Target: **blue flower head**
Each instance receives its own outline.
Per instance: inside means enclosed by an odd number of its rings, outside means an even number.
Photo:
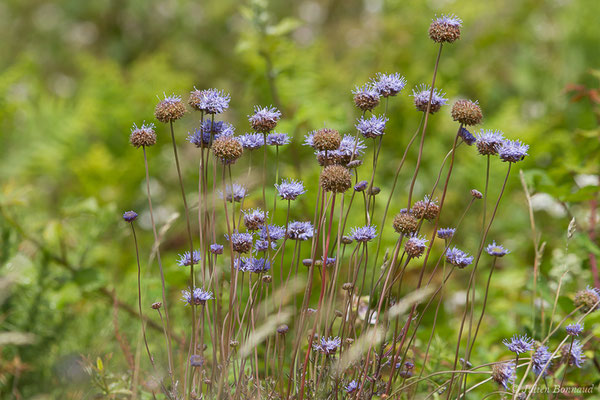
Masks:
[[[289,222],[287,232],[287,237],[292,240],[306,241],[312,238],[314,234],[314,230],[313,226],[310,222],[306,221],[294,221],[290,223]]]
[[[431,95],[431,104],[429,112],[432,114],[440,110],[442,106],[446,104],[448,100],[444,96],[446,94],[438,89],[433,89],[433,93],[431,87],[425,84],[421,84],[414,89],[413,90],[412,94],[414,101],[415,106],[418,111],[426,112],[428,107],[429,99]]]
[[[518,140],[511,141],[509,140],[505,140],[498,150],[498,154],[501,160],[505,162],[515,163],[520,161],[524,159],[524,157],[528,155],[529,146],[525,144]]]
[[[212,292],[207,292],[200,288],[195,288],[192,290],[182,290],[182,299],[186,304],[195,305],[203,305],[206,301],[214,298]]]
[[[272,250],[276,250],[277,246],[276,242],[260,239],[262,240],[257,240],[254,245],[253,251],[254,253],[265,252],[269,249],[269,243]]]
[[[455,232],[455,228],[442,228],[437,230],[437,234],[438,238],[443,239],[447,239],[452,238]]]
[[[350,237],[354,240],[358,242],[367,242],[373,239],[377,236],[377,232],[376,227],[371,225],[369,225],[362,227],[356,227],[351,229]]]
[[[229,235],[225,234],[226,239],[231,242],[234,251],[240,253],[246,253],[251,250],[253,241],[253,237],[251,233],[241,233],[235,232],[231,234],[231,238]]]
[[[548,351],[548,347],[540,345],[536,350],[532,356],[532,368],[535,375],[538,376],[542,373],[544,377],[548,374],[548,370],[552,363],[552,354]]]
[[[280,146],[284,145],[289,144],[291,140],[290,136],[286,133],[271,133],[267,135],[267,145],[276,146]]]
[[[246,228],[250,231],[255,231],[259,229],[264,226],[265,221],[268,217],[268,213],[258,208],[254,209],[242,210],[244,221]]]
[[[356,380],[352,380],[349,384],[344,387],[345,391],[350,394],[350,393],[354,393],[358,388],[359,386]]]
[[[180,266],[190,266],[193,264],[195,265],[199,263],[201,259],[201,252],[198,250],[194,250],[193,252],[193,256],[192,258],[189,251],[185,252],[182,254],[180,254],[177,263]]]
[[[325,338],[327,337],[322,337],[319,342],[313,342],[313,349],[329,355],[335,354],[337,350],[341,345],[341,341],[340,337],[336,337],[332,338],[333,337]]]
[[[583,324],[575,323],[576,324],[571,324],[566,326],[566,331],[568,335],[573,336],[578,336],[583,332],[584,328],[583,329]]]
[[[210,252],[213,254],[220,255],[218,254],[223,254],[223,252],[224,246],[216,243],[210,245]]]
[[[514,383],[516,378],[515,369],[515,362],[509,362],[494,364],[492,368],[492,377],[495,382],[507,389],[509,385]]]
[[[133,222],[138,216],[138,214],[134,211],[128,211],[123,214],[123,219],[127,222]]]
[[[234,267],[241,272],[248,272],[257,274],[266,272],[270,270],[271,266],[269,261],[264,258],[247,258],[235,259]]]
[[[434,21],[440,23],[448,24],[449,25],[461,27],[462,25],[462,21],[460,18],[453,14],[445,14],[440,17],[435,18]]]
[[[305,193],[306,191],[302,182],[297,180],[289,179],[285,179],[279,184],[275,184],[275,188],[276,188],[281,199],[286,200],[294,200],[300,195]]]
[[[420,237],[413,233],[409,238],[405,244],[405,250],[408,255],[412,258],[416,258],[420,257],[423,253],[427,245],[428,240],[423,236]]]
[[[230,187],[226,187],[226,194],[225,199],[229,202],[239,202],[248,195],[247,189],[243,186],[235,183]],[[223,194],[224,193],[220,192],[220,198],[223,198]]]
[[[265,240],[276,241],[282,239],[285,235],[285,228],[280,226],[274,225],[268,225],[268,230],[267,227],[263,227],[259,233],[260,239]]]
[[[373,88],[377,91],[379,95],[383,97],[396,96],[405,86],[407,82],[405,78],[398,73],[388,74],[378,73],[375,80],[372,83]]]
[[[271,106],[266,107],[254,106],[254,114],[248,116],[249,121],[251,126],[256,132],[265,133],[269,132],[275,128],[281,116],[281,112],[276,108]]]
[[[490,255],[496,257],[502,257],[509,253],[510,252],[501,245],[498,245],[494,240],[492,243],[487,246],[486,247],[486,252]]]
[[[514,335],[510,340],[506,339],[503,340],[503,344],[505,344],[510,351],[516,353],[517,355],[531,351],[533,348],[533,340],[526,335]]]
[[[259,148],[263,146],[264,142],[264,138],[262,134],[256,133],[247,133],[238,137],[238,141],[241,143],[243,148],[249,150],[254,150]]]
[[[200,127],[192,133],[189,133],[187,140],[198,148],[203,147],[209,147],[213,141],[223,136],[233,136],[235,129],[232,124],[222,121],[217,121],[205,120]]]
[[[575,365],[577,368],[581,368],[585,359],[583,352],[582,345],[579,340],[576,339],[571,342],[563,343],[562,350],[562,355],[566,362],[571,366]]]
[[[368,185],[368,181],[364,180],[359,182],[355,185],[354,186],[354,190],[357,192],[362,192],[366,189]]]
[[[467,253],[455,247],[446,251],[446,261],[452,265],[456,266],[461,269],[466,267],[473,262],[473,257]]]
[[[378,105],[380,101],[380,95],[379,93],[372,84],[366,84],[362,86],[356,86],[352,92],[355,105],[360,109],[364,111],[370,111]]]
[[[188,103],[195,109],[210,114],[218,114],[224,112],[229,107],[230,95],[222,91],[215,89],[200,90],[196,89],[190,93],[190,97]]]
[[[383,135],[385,130],[386,124],[389,119],[384,116],[371,115],[368,119],[362,116],[356,121],[358,122],[355,126],[362,135],[367,138],[375,138]]]
[[[494,155],[498,153],[498,151],[504,142],[505,140],[504,136],[502,131],[496,130],[487,130],[481,129],[480,133],[477,136],[476,141],[476,145],[478,150],[481,155]]]
[[[461,127],[458,134],[466,144],[470,146],[474,144],[477,140],[474,135],[471,134],[466,128],[462,127]]]

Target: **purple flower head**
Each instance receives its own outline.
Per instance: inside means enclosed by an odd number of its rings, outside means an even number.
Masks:
[[[247,133],[242,135],[237,138],[240,143],[241,143],[243,148],[249,150],[254,150],[259,148],[263,146],[264,142],[264,136],[259,133]]]
[[[528,352],[533,349],[533,340],[526,335],[518,336],[520,335],[514,335],[510,340],[506,339],[503,340],[503,344],[505,344],[510,351],[515,353],[520,354]]]
[[[195,288],[192,290],[182,290],[182,299],[186,304],[195,305],[203,305],[206,301],[214,298],[212,292],[205,291],[200,288]]]
[[[538,376],[542,373],[545,377],[548,373],[547,371],[552,364],[552,354],[548,351],[548,347],[540,345],[536,350],[532,356],[532,368],[535,375]]]
[[[501,385],[506,389],[508,389],[509,384],[513,384],[516,378],[515,369],[515,363],[512,361],[508,362],[499,364],[494,364],[492,368],[493,372],[492,376],[494,381]]]
[[[192,355],[190,358],[190,365],[193,367],[202,367],[204,364],[204,359],[199,355]]]
[[[224,246],[216,243],[210,245],[210,252],[217,255],[222,254],[223,254],[223,252]]]
[[[191,92],[190,105],[197,110],[202,111],[208,114],[219,114],[225,111],[229,107],[230,95],[222,91],[215,89],[199,90],[195,88],[195,90]]]
[[[286,133],[271,133],[267,135],[267,145],[276,146],[280,146],[284,145],[289,144],[291,140],[290,136]]]
[[[266,272],[270,270],[271,266],[269,261],[263,258],[249,258],[243,257],[235,260],[234,267],[241,272],[260,273]]]
[[[518,140],[511,141],[509,140],[505,140],[498,150],[499,157],[505,162],[509,162],[514,163],[518,162],[524,159],[524,157],[528,155],[529,146],[525,144]]]
[[[189,134],[187,140],[198,148],[203,147],[209,147],[211,143],[211,134],[213,141],[222,136],[233,136],[235,129],[232,124],[222,121],[217,121],[205,120],[200,127],[193,132]]]
[[[405,78],[398,73],[388,74],[378,73],[376,76],[376,80],[372,81],[372,85],[379,95],[384,97],[395,96],[404,88],[407,82]]]
[[[265,133],[270,131],[275,128],[281,116],[281,112],[274,107],[264,107],[254,106],[254,114],[248,117],[251,125],[253,129],[257,132]]]
[[[264,240],[260,239],[262,240],[257,240],[254,245],[253,252],[255,253],[262,252],[266,252],[268,249],[270,244],[271,249],[276,250],[277,246],[275,242],[270,242],[268,240]]]
[[[335,354],[337,350],[341,345],[341,340],[339,336],[334,338],[330,337],[328,338],[322,337],[319,342],[313,342],[313,349],[329,355]]]
[[[477,140],[474,135],[471,134],[466,128],[462,127],[461,127],[458,134],[466,144],[470,146],[474,144]]]
[[[362,135],[367,138],[375,138],[383,135],[388,120],[385,116],[381,116],[371,115],[372,116],[366,119],[364,116],[360,117],[357,121],[358,122],[355,126]]]
[[[353,393],[357,390],[359,386],[356,380],[352,380],[349,384],[344,387],[345,391],[348,393]]]
[[[362,192],[363,191],[367,188],[368,184],[369,183],[365,180],[359,182],[354,186],[354,190],[358,192]]]
[[[445,98],[445,93],[438,89],[434,89],[432,94],[431,87],[425,84],[421,84],[414,89],[412,93],[413,98],[416,109],[423,112],[427,111],[429,100],[431,94],[431,100],[430,113],[434,113],[440,110],[441,107],[447,103],[448,99]]]
[[[575,365],[577,368],[581,368],[584,361],[585,361],[585,357],[583,353],[582,345],[579,340],[576,339],[571,342],[573,343],[568,342],[562,345],[562,355],[566,362],[571,366]]]
[[[406,242],[404,247],[407,254],[412,258],[416,258],[420,257],[423,253],[427,245],[428,240],[423,236],[419,237],[416,233],[413,233]]]
[[[292,240],[306,241],[312,238],[314,234],[314,230],[313,226],[310,222],[306,221],[294,221],[290,223],[289,222],[287,232],[287,237]]]
[[[348,158],[348,161],[354,154],[354,158],[356,158],[364,153],[366,147],[363,140],[354,136],[350,134],[345,134],[342,139],[339,147],[337,151],[340,156]]]
[[[448,14],[450,15],[442,15],[442,17],[438,17],[433,21],[440,23],[460,27],[462,26],[462,21],[460,18],[453,14]]]
[[[377,232],[376,227],[371,225],[369,225],[362,227],[356,227],[351,229],[350,235],[352,239],[358,242],[367,242],[373,239],[377,236]]]
[[[509,253],[509,251],[502,246],[495,243],[497,242],[493,241],[492,243],[487,246],[486,247],[486,252],[490,255],[496,257],[502,257]]]
[[[225,197],[228,202],[239,202],[248,195],[247,189],[243,186],[235,183],[230,187],[226,187],[226,195]],[[223,199],[223,194],[224,193],[220,192],[220,198]]]
[[[583,332],[584,328],[583,329],[583,324],[575,323],[576,324],[571,324],[566,326],[566,331],[568,335],[573,336],[578,336]]]
[[[455,232],[455,228],[442,228],[437,230],[437,234],[438,238],[443,239],[447,239],[452,238]]]
[[[379,93],[372,84],[366,84],[362,86],[356,86],[352,92],[355,105],[359,108],[364,111],[372,110],[374,108],[379,104],[380,100],[380,95]]]
[[[276,241],[282,239],[285,235],[285,228],[281,226],[273,225],[268,225],[268,231],[267,227],[263,227],[259,233],[260,239],[265,240]]]
[[[249,251],[252,247],[253,237],[251,233],[242,233],[236,232],[231,234],[231,238],[229,235],[225,234],[225,238],[232,243],[233,250],[239,253],[245,253]]]
[[[244,221],[246,228],[250,231],[255,231],[259,229],[264,226],[265,221],[268,217],[268,213],[258,208],[254,209],[242,210]]]
[[[336,258],[334,257],[327,257],[325,261],[325,257],[323,257],[320,261],[325,263],[325,266],[331,266],[335,264],[336,260]]]
[[[473,257],[467,253],[455,247],[446,251],[446,261],[452,265],[456,266],[461,269],[466,267],[473,262]]]
[[[494,155],[498,153],[498,151],[504,142],[505,140],[504,136],[502,132],[498,130],[487,130],[481,129],[480,133],[477,136],[476,141],[476,145],[480,154],[483,155]]]
[[[191,266],[193,263],[194,265],[199,264],[199,263],[201,259],[201,252],[198,250],[194,250],[193,253],[193,257],[190,256],[190,252],[189,251],[185,252],[182,254],[180,254],[177,263],[180,266]]]
[[[281,199],[286,200],[295,200],[297,197],[306,192],[306,190],[303,185],[302,181],[295,180],[291,179],[285,179],[279,184],[275,184],[275,188],[276,188]]]
[[[123,219],[127,222],[133,222],[138,216],[138,214],[134,211],[128,211],[123,214]]]

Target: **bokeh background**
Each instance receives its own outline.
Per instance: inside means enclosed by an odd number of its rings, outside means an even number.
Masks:
[[[358,112],[353,108],[351,90],[381,72],[401,72],[409,81],[406,89],[389,103],[389,122],[376,182],[382,189],[381,199],[387,198],[395,168],[420,119],[408,95],[415,84],[430,82],[437,49],[426,34],[432,16],[455,12],[464,21],[461,40],[444,48],[437,82],[450,99],[470,98],[479,100],[485,116],[483,127],[503,130],[507,137],[530,143],[530,156],[514,168],[490,238],[503,243],[513,252],[501,261],[492,286],[486,321],[473,358],[479,364],[507,356],[500,340],[517,332],[531,332],[534,240],[544,243],[535,315],[551,306],[560,276],[567,270],[558,304],[560,316],[570,312],[575,291],[593,283],[589,256],[600,254],[590,215],[596,205],[600,168],[599,103],[600,55],[598,51],[600,2],[593,0],[507,0],[502,2],[393,0],[262,1],[107,0],[85,1],[4,0],[0,4],[0,269],[0,393],[4,399],[88,398],[99,392],[82,357],[93,362],[100,356],[116,387],[129,379],[127,351],[136,356],[139,345],[139,325],[127,309],[135,307],[135,255],[127,225],[119,218],[124,210],[135,209],[140,213],[140,240],[147,253],[152,242],[146,207],[142,153],[128,145],[131,123],[154,122],[153,111],[158,95],[174,93],[185,95],[193,88],[216,87],[232,94],[231,108],[223,117],[244,134],[253,105],[277,105],[284,115],[277,130],[293,134],[294,142],[283,148],[280,160],[281,175],[314,182],[320,172],[309,149],[301,145],[304,134],[325,124],[352,133]],[[162,245],[172,299],[186,284],[186,273],[175,265],[176,254],[185,249],[185,226],[167,129],[158,125],[159,144],[149,151],[154,199],[160,224],[169,226]],[[471,148],[461,149],[441,224],[450,226],[465,206],[470,188],[483,188],[485,160]],[[451,144],[456,127],[447,108],[431,119],[417,191],[420,197],[428,191]],[[452,359],[456,328],[460,321],[465,283],[457,279],[443,306],[434,346],[442,364]],[[194,191],[199,150],[184,142],[188,132],[198,125],[198,116],[190,114],[176,126],[188,191]],[[463,224],[460,245],[474,253],[478,243],[480,220],[472,218]],[[568,378],[585,385],[599,381],[598,363],[594,360]],[[401,176],[391,213],[404,206],[410,167]],[[295,217],[312,216],[315,193],[309,193],[293,208]],[[497,161],[492,170],[491,193],[497,195],[507,166]],[[519,177],[520,169],[531,193],[537,234],[532,234],[527,200]],[[146,273],[147,301],[158,299],[160,287],[156,274]],[[600,330],[597,315],[585,324],[596,337]],[[593,336],[585,350],[592,359],[599,340]],[[395,238],[389,226],[384,233],[384,245],[392,245]],[[578,228],[568,240],[567,228],[573,217]],[[416,147],[409,154],[408,165],[415,165]]]

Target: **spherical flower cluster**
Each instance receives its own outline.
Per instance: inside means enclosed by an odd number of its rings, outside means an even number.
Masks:
[[[269,240],[260,239],[255,241],[253,251],[254,253],[265,252],[269,249],[276,250],[277,246],[278,245],[274,242]]]
[[[204,112],[208,114],[219,114],[225,111],[229,107],[230,95],[216,89],[199,90],[195,88],[190,94],[188,102],[189,105],[196,110]]]
[[[285,235],[285,228],[281,226],[273,225],[268,225],[268,227],[263,227],[260,232],[259,235],[262,240],[275,241],[282,239]]]
[[[366,119],[362,116],[357,120],[358,122],[355,126],[362,135],[367,138],[375,138],[383,135],[388,120],[385,116],[381,116],[371,115],[371,117]]]
[[[231,186],[226,187],[225,192],[225,197],[226,201],[231,202],[240,202],[243,198],[247,197],[248,193],[247,189],[243,186],[236,183]],[[220,198],[223,198],[223,194],[224,193],[220,192]]]
[[[548,347],[541,345],[536,348],[536,350],[532,356],[532,369],[535,375],[538,376],[542,373],[544,377],[548,374],[548,370],[552,363],[552,354],[548,351]]]
[[[518,140],[511,141],[506,139],[502,144],[498,150],[498,154],[501,160],[505,162],[515,163],[520,161],[524,159],[524,157],[528,155],[529,146],[525,144]]]
[[[480,106],[478,105],[477,101],[465,100],[458,100],[453,104],[451,112],[454,121],[457,121],[462,124],[468,126],[472,125],[476,125],[480,123],[483,117]]]
[[[424,199],[416,202],[411,209],[412,212],[416,219],[420,219],[424,218],[427,220],[431,221],[436,219],[439,213],[440,209],[436,199],[430,199],[429,196],[425,195]]]
[[[455,232],[455,228],[442,228],[437,230],[437,237],[441,239],[449,239],[453,236]]]
[[[459,137],[468,145],[470,146],[476,143],[477,138],[476,140],[475,136],[470,133],[466,128],[462,127],[461,127],[458,133]]]
[[[138,216],[138,214],[134,211],[128,211],[123,214],[123,219],[127,222],[133,222]]]
[[[311,222],[305,221],[294,221],[288,224],[287,233],[287,237],[292,240],[306,241],[312,238],[314,234],[314,228]]]
[[[137,148],[142,147],[148,147],[153,145],[156,143],[157,137],[155,131],[155,127],[153,123],[147,124],[143,123],[141,127],[139,127],[134,123],[131,129],[131,133],[129,138],[130,142],[133,146]]]
[[[235,129],[232,124],[222,121],[217,121],[205,120],[200,127],[193,132],[189,134],[187,140],[199,148],[211,146],[212,142],[222,136],[233,136]]]
[[[383,97],[396,96],[405,86],[407,82],[405,78],[398,73],[388,74],[378,73],[375,80],[371,82],[372,86],[379,95]]]
[[[328,338],[322,337],[319,342],[313,342],[313,349],[320,352],[330,355],[335,354],[337,350],[341,345],[341,341],[340,337],[333,337],[335,338],[330,337]]]
[[[585,359],[583,352],[583,347],[579,340],[573,340],[572,343],[566,343],[562,345],[561,351],[563,359],[567,362],[570,367],[574,365],[578,368],[581,368]]]
[[[302,194],[306,193],[306,189],[301,181],[290,179],[285,179],[279,184],[274,184],[279,196],[284,200],[294,200]]]
[[[502,257],[509,253],[510,252],[501,245],[498,245],[494,240],[492,243],[487,246],[486,247],[486,252],[490,255],[496,257]]]
[[[177,264],[180,266],[185,266],[198,265],[201,260],[201,255],[202,253],[198,250],[194,250],[193,253],[193,257],[192,257],[190,252],[189,251],[185,252],[184,253],[179,255],[179,259],[177,260]]]
[[[224,246],[216,243],[210,245],[210,252],[213,254],[218,255],[223,254]]]
[[[260,208],[254,209],[243,210],[242,212],[244,216],[244,224],[249,231],[256,231],[263,227],[266,219],[268,216],[268,212],[263,211]]]
[[[276,146],[282,146],[290,143],[292,141],[291,140],[290,136],[286,133],[271,133],[269,134],[268,134],[266,139],[267,145]]]
[[[378,91],[374,88],[372,84],[366,84],[361,87],[357,86],[352,92],[354,102],[357,107],[363,111],[369,111],[375,108],[379,104],[380,100],[380,95]]]
[[[322,189],[327,192],[342,193],[348,190],[352,184],[352,178],[348,169],[340,165],[331,165],[324,168],[320,177],[320,184]]]
[[[313,132],[312,138],[312,146],[315,150],[320,151],[333,151],[338,149],[341,143],[342,138],[338,131],[334,129],[324,128]]]
[[[509,384],[513,384],[516,378],[515,369],[515,365],[513,361],[504,363],[496,364],[492,365],[492,379],[507,390],[509,385]]]
[[[276,108],[271,106],[269,107],[264,107],[254,106],[254,114],[248,116],[251,127],[257,132],[263,133],[267,133],[275,128],[281,116],[281,112]]]
[[[245,253],[249,252],[252,248],[253,239],[252,234],[248,233],[239,233],[237,232],[232,234],[230,238],[227,234],[225,236],[227,240],[231,242],[234,251],[238,253]]]
[[[498,130],[485,130],[481,129],[480,133],[477,135],[476,144],[478,150],[481,155],[493,155],[497,154],[500,148],[505,140],[504,136],[502,132]]]
[[[257,133],[247,133],[242,135],[237,138],[245,150],[255,150],[263,146],[265,141],[263,134]]]
[[[594,311],[600,309],[600,289],[589,287],[576,293],[574,300],[574,305],[577,307],[581,307],[580,311],[583,313],[586,313],[592,310]]]
[[[241,272],[248,272],[257,274],[266,272],[270,270],[271,266],[269,261],[264,258],[249,258],[244,257],[235,260],[234,267]]]
[[[425,252],[427,241],[424,235],[420,237],[414,234],[407,240],[404,247],[406,252],[409,257],[414,258],[418,258]]]
[[[578,323],[574,323],[576,324],[571,324],[566,326],[566,331],[568,335],[573,336],[579,336],[583,331],[583,325]]]
[[[169,96],[163,95],[165,96],[164,100],[159,101],[155,109],[155,116],[160,122],[167,123],[174,121],[181,118],[185,114],[186,110],[185,106],[182,101],[180,96],[173,94]]]
[[[444,98],[445,93],[440,91],[439,89],[434,89],[432,91],[431,87],[425,84],[421,84],[413,90],[412,94],[414,101],[415,106],[418,111],[426,112],[428,108],[429,100],[431,95],[431,104],[429,108],[429,113],[432,114],[440,110],[442,106],[447,103],[448,99]]]
[[[317,159],[321,166],[325,166],[335,164],[339,164],[344,165],[350,168],[350,163],[353,162],[360,164],[356,158],[362,155],[366,148],[362,139],[358,138],[354,135],[346,134],[342,139],[339,146],[336,150],[328,151],[316,151]],[[305,138],[304,144],[313,147],[314,132],[310,132]]]
[[[525,353],[531,351],[533,348],[533,340],[526,335],[514,335],[510,340],[506,339],[503,340],[503,344],[505,344],[510,351],[519,354]]]
[[[451,43],[460,38],[460,29],[462,25],[462,20],[453,14],[451,15],[443,15],[441,17],[434,19],[429,28],[429,36],[435,43],[445,43],[443,42]]]
[[[212,292],[205,291],[200,288],[195,288],[192,290],[182,290],[182,299],[186,304],[195,305],[204,305],[206,301],[214,298]]]
[[[243,152],[243,148],[240,142],[235,138],[231,136],[221,136],[213,142],[212,148],[214,156],[218,158],[223,164],[227,165],[235,163],[241,156]]]
[[[350,235],[352,239],[358,242],[367,242],[373,239],[377,236],[377,232],[376,227],[371,225],[369,225],[362,227],[356,227],[351,229]]]
[[[450,264],[462,269],[469,265],[473,262],[474,258],[467,253],[455,247],[446,251],[446,261]]]
[[[393,226],[395,231],[400,234],[406,234],[404,235],[410,234],[417,231],[418,226],[419,222],[411,212],[404,210],[395,216],[393,222]]]

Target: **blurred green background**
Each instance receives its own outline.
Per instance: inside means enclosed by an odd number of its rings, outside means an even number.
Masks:
[[[231,108],[223,117],[244,134],[253,105],[278,105],[284,116],[277,130],[294,135],[294,142],[281,150],[281,175],[314,182],[319,171],[310,150],[301,145],[304,133],[326,125],[350,133],[359,114],[352,104],[351,89],[382,72],[399,72],[408,79],[407,88],[389,103],[389,122],[375,183],[382,187],[378,208],[380,215],[398,161],[420,118],[408,95],[415,84],[430,82],[437,49],[426,34],[433,16],[453,12],[464,20],[461,39],[443,50],[437,84],[451,98],[478,99],[484,113],[484,128],[502,129],[509,139],[519,138],[531,145],[529,157],[514,168],[490,238],[506,245],[513,252],[501,261],[492,288],[486,322],[472,360],[478,365],[507,355],[500,340],[517,332],[531,332],[531,309],[534,250],[527,203],[519,178],[521,168],[532,193],[537,230],[545,244],[538,286],[549,308],[561,274],[568,269],[559,303],[560,316],[571,312],[573,292],[593,283],[589,253],[600,255],[600,247],[589,233],[590,210],[597,195],[600,158],[598,95],[600,56],[598,49],[600,4],[597,0],[508,0],[503,2],[390,0],[258,1],[110,0],[78,1],[4,0],[0,5],[0,183],[1,228],[0,267],[0,393],[3,398],[87,398],[97,392],[79,361],[82,354],[92,360],[102,356],[114,382],[128,380],[126,356],[115,336],[115,320],[133,355],[139,345],[139,326],[124,308],[114,312],[113,297],[135,308],[135,262],[130,233],[120,214],[132,208],[140,213],[140,238],[145,255],[152,242],[148,221],[142,153],[128,145],[131,123],[151,122],[158,94],[173,92],[185,96],[193,88],[216,87],[232,94]],[[157,126],[159,144],[149,151],[154,199],[159,224],[171,224],[162,249],[172,298],[186,285],[186,275],[174,262],[177,253],[185,250],[185,227],[166,126]],[[450,225],[464,208],[470,188],[483,188],[485,161],[472,147],[460,149],[441,225]],[[439,171],[441,160],[451,146],[456,127],[446,107],[431,119],[416,195],[427,194]],[[448,295],[434,344],[443,364],[452,360],[457,328],[468,274],[452,282],[454,296]],[[194,191],[199,151],[183,140],[198,123],[198,115],[189,113],[176,127],[189,194]],[[477,209],[465,222],[457,244],[475,253],[480,223]],[[411,151],[392,204],[391,215],[404,206],[417,148]],[[598,369],[591,362],[568,378],[585,383],[599,382]],[[314,202],[314,191],[296,204],[293,213],[296,218],[311,218]],[[507,166],[496,160],[492,171],[491,196],[498,194]],[[148,302],[159,298],[160,284],[155,273],[146,276]],[[567,244],[567,227],[574,216],[579,229]],[[600,333],[597,315],[586,324],[590,332]],[[383,243],[389,247],[396,238],[387,226]],[[587,347],[589,357],[599,344],[595,336]],[[243,174],[246,164],[242,163],[236,173]],[[152,345],[160,347],[158,335]]]

